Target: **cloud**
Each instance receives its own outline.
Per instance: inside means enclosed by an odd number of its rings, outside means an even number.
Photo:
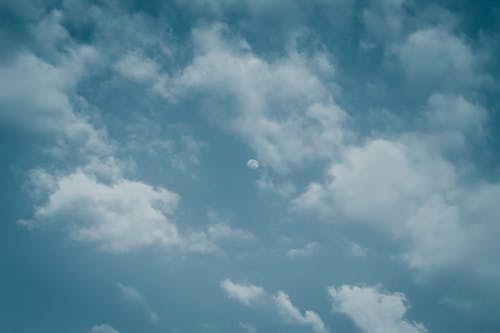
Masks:
[[[443,28],[434,27],[436,28],[426,28],[418,30],[410,34],[402,44],[396,47],[396,52],[400,60],[407,77],[414,82],[424,85],[431,86],[437,84],[443,84],[449,86],[477,86],[490,80],[487,75],[481,73],[479,58],[465,42]]]
[[[146,313],[150,321],[154,323],[158,321],[159,317],[157,313],[152,310],[148,302],[142,293],[138,290],[130,286],[125,285],[118,281],[116,285],[119,290],[124,300],[125,301],[133,305],[138,307]]]
[[[275,194],[286,199],[296,192],[296,188],[294,184],[289,180],[283,182],[277,182],[274,178],[264,172],[257,180],[256,183],[258,189],[264,192]]]
[[[226,27],[220,24],[207,28],[193,29],[193,39],[195,54],[192,63],[185,67],[179,75],[173,78],[169,84],[172,94],[178,98],[195,93],[199,94],[206,103],[226,100],[227,107],[214,110],[210,117],[225,120],[222,125],[230,131],[237,133],[256,153],[258,160],[279,172],[285,172],[306,162],[330,156],[335,148],[343,139],[342,124],[346,116],[343,110],[335,104],[329,87],[323,84],[317,66],[324,68],[327,57],[307,57],[292,49],[286,58],[271,63],[255,55],[245,40],[231,37]]]
[[[428,109],[425,115],[426,119],[434,129],[440,131],[449,129],[457,131],[461,133],[467,134],[471,132],[480,132],[488,118],[488,112],[482,107],[469,101],[460,95],[441,94],[437,93],[430,96],[428,102]]]
[[[233,228],[229,225],[225,223],[216,223],[208,226],[206,231],[198,231],[188,232],[185,236],[184,246],[187,250],[196,252],[207,253],[216,252],[220,250],[219,244],[229,242],[248,241],[254,239],[254,235],[247,231],[237,228]]]
[[[249,284],[238,284],[233,282],[229,279],[226,279],[221,282],[220,286],[226,293],[228,297],[236,300],[243,304],[248,306],[256,302],[260,299],[265,295],[265,291],[262,287]]]
[[[168,247],[182,243],[176,226],[171,220],[180,197],[175,193],[160,187],[156,188],[141,182],[120,178],[109,183],[102,182],[93,175],[80,170],[70,174],[53,179],[54,189],[48,189],[48,199],[44,204],[36,208],[35,219],[39,221],[63,221],[69,228],[71,238],[78,241],[95,244],[102,249],[119,253],[126,252],[146,246],[157,245]],[[35,184],[43,187],[44,184]]]
[[[362,10],[362,22],[369,37],[373,37],[380,41],[384,41],[394,39],[398,37],[403,32],[405,16],[404,14],[403,7],[406,1],[404,0],[384,0],[382,1],[369,1],[367,6]]]
[[[367,256],[367,250],[363,247],[357,243],[351,241],[346,244],[346,249],[352,256],[357,257],[363,258]]]
[[[316,242],[309,242],[304,246],[300,248],[293,248],[288,250],[287,253],[288,257],[293,259],[294,258],[299,257],[312,255],[317,249],[318,247],[318,243]]]
[[[183,234],[179,232],[176,224],[172,221],[180,198],[178,194],[161,187],[153,187],[140,181],[134,181],[120,177],[108,183],[99,180],[94,174],[78,170],[71,174],[59,177],[52,176],[40,170],[36,173],[34,188],[37,192],[48,193],[48,201],[35,209],[35,221],[21,221],[20,223],[30,228],[40,226],[41,222],[59,221],[65,224],[70,236],[73,240],[97,245],[101,249],[116,253],[125,253],[148,246],[157,246],[165,248],[175,247],[187,251],[209,253],[219,250],[219,243],[226,241],[244,241],[253,239],[253,234],[240,229],[235,229],[224,223],[217,223],[208,226],[206,231],[191,231]]]
[[[459,152],[471,145],[478,142],[483,139],[486,132],[485,126],[489,117],[487,111],[480,105],[472,103],[461,95],[445,94],[435,93],[429,97],[427,104],[427,108],[424,114],[424,119],[430,132],[428,140],[432,143],[445,151]]]
[[[165,97],[170,96],[165,85],[168,78],[168,74],[161,71],[160,65],[152,59],[144,55],[139,51],[130,51],[122,56],[113,66],[115,71],[124,77],[132,81],[149,85],[152,90]]]
[[[262,287],[249,284],[238,284],[233,282],[229,279],[221,280],[221,288],[225,291],[229,298],[234,299],[247,306],[254,306],[258,304],[262,305],[266,305],[269,299],[271,305],[287,322],[301,325],[310,326],[315,333],[324,333],[328,332],[327,328],[318,314],[310,310],[306,310],[303,314],[295,307],[286,293],[280,290],[275,296],[269,295]]]
[[[495,264],[486,270],[487,248],[493,247],[495,243],[489,236],[493,230],[497,230],[493,211],[498,209],[486,197],[483,191],[495,193],[499,186],[498,182],[485,180],[471,164],[465,166],[461,161],[466,151],[473,150],[483,141],[489,116],[485,108],[460,94],[434,93],[429,97],[419,120],[420,129],[387,138],[370,138],[360,145],[345,145],[338,156],[331,161],[326,173],[326,179],[321,182],[310,182],[292,202],[294,208],[314,214],[337,223],[355,224],[367,230],[377,230],[388,236],[386,243],[399,243],[398,257],[419,273],[432,273],[460,267],[482,274],[487,270],[489,275],[499,271],[500,267]],[[481,200],[482,204],[471,210],[471,203]],[[479,249],[476,244],[484,244]]]
[[[332,287],[328,288],[328,292],[333,302],[333,311],[341,313],[349,317],[361,331],[369,333],[421,333],[428,332],[422,323],[412,322],[406,319],[406,313],[409,307],[405,295],[400,293],[384,293],[377,287],[362,287],[347,285],[343,285],[338,288]]]
[[[0,65],[0,104],[2,111],[0,115],[4,120],[22,128],[44,133],[54,133],[63,134],[70,138],[76,139],[80,138],[99,143],[98,133],[83,117],[75,113],[71,100],[71,90],[80,75],[83,60],[78,58],[84,58],[93,53],[92,49],[83,47],[72,55],[75,59],[68,59],[66,63],[58,67],[48,63],[42,59],[29,52],[24,52],[20,54],[9,64]]]
[[[118,60],[115,64],[114,69],[119,73],[125,77],[139,82],[144,81],[148,81],[154,79],[158,76],[159,69],[157,64],[151,59],[146,57],[138,51],[134,52],[130,52],[125,55]]]
[[[33,28],[34,40],[33,50],[25,49],[15,54],[0,65],[0,119],[18,128],[42,134],[51,134],[74,145],[99,152],[108,151],[110,147],[103,133],[90,123],[86,116],[74,107],[85,105],[85,100],[75,92],[78,83],[84,75],[89,65],[96,62],[99,57],[97,50],[89,45],[79,45],[73,42],[61,24],[62,13],[58,11],[51,11]],[[61,51],[56,45],[64,44],[65,52]]]
[[[292,303],[288,295],[282,291],[278,291],[275,297],[274,295],[274,300],[279,312],[286,318],[291,321],[304,325],[311,326],[314,332],[319,333],[323,333],[328,332],[325,325],[320,317],[314,311],[306,310],[303,315]]]
[[[456,171],[450,163],[417,144],[376,139],[368,142],[364,146],[347,148],[339,161],[331,165],[328,172],[328,181],[324,183],[311,183],[301,195],[296,198],[294,204],[301,209],[315,210],[324,216],[334,216],[343,218],[346,222],[359,224],[369,229],[381,230],[394,239],[406,239],[406,248],[402,256],[409,265],[418,269],[442,268],[444,264],[450,264],[457,261],[471,242],[467,231],[461,223],[459,203],[452,199],[458,190]]]
[[[423,199],[436,190],[447,190],[453,185],[454,177],[453,169],[446,161],[434,158],[424,152],[420,153],[409,146],[399,142],[380,139],[374,139],[359,147],[347,147],[338,162],[331,165],[328,171],[329,180],[326,184],[311,183],[303,194],[298,198],[297,203],[303,206],[315,205],[325,199],[337,203],[344,213],[357,220],[375,219],[381,223],[389,223],[394,220],[399,220],[402,215],[411,208],[413,197]],[[332,209],[325,206],[321,208],[324,214]],[[326,198],[331,194],[335,198]],[[437,179],[432,183],[429,179]]]
[[[123,167],[120,162],[111,157],[107,159],[93,159],[86,165],[66,174],[61,172],[52,174],[42,169],[34,169],[31,174],[31,181],[27,187],[32,192],[32,196],[42,203],[37,206],[31,220],[19,220],[18,223],[31,230],[44,226],[53,225],[62,226],[72,240],[97,246],[101,250],[121,254],[153,246],[170,250],[175,249],[183,251],[203,253],[207,254],[221,251],[221,245],[253,240],[255,236],[250,232],[232,227],[225,222],[214,221],[204,230],[187,230],[180,232],[177,225],[174,221],[180,199],[179,195],[163,187],[153,186],[141,181],[129,179],[123,176]],[[208,216],[209,221],[215,218]]]
[[[100,324],[98,325],[94,325],[91,329],[91,333],[119,333],[119,331],[118,331],[109,325],[107,324]]]

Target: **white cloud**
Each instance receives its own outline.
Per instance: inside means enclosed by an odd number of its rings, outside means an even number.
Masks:
[[[119,331],[118,331],[111,326],[107,324],[100,324],[98,325],[94,325],[91,329],[91,333],[119,333]]]
[[[422,131],[411,132],[389,139],[370,139],[358,146],[345,146],[339,155],[332,160],[324,182],[311,182],[293,201],[293,207],[314,213],[328,219],[333,219],[338,223],[354,223],[369,229],[381,231],[402,245],[399,257],[420,273],[430,273],[466,265],[470,269],[487,275],[498,274],[500,267],[486,263],[489,257],[485,249],[493,247],[495,243],[490,236],[493,230],[497,230],[494,216],[499,210],[490,198],[495,196],[499,187],[498,183],[487,181],[475,176],[470,164],[453,163],[446,154],[461,152],[484,137],[488,113],[484,108],[460,95],[434,93],[429,98],[421,119],[424,125]],[[476,244],[484,244],[479,249]]]
[[[441,267],[445,264],[451,264],[458,260],[469,244],[468,232],[461,223],[457,204],[454,200],[458,190],[455,170],[450,163],[417,144],[382,140],[373,140],[360,147],[351,147],[346,149],[339,162],[332,164],[328,172],[329,180],[323,184],[313,183],[294,201],[295,205],[302,209],[319,211],[324,216],[337,216],[351,223],[355,223],[384,232],[394,239],[405,239],[407,248],[401,257],[411,266],[422,270]]]
[[[219,252],[222,245],[253,240],[255,235],[247,231],[232,227],[228,224],[207,216],[213,222],[204,230],[187,230],[181,233],[174,221],[180,195],[161,187],[155,187],[141,181],[128,179],[123,176],[122,165],[112,157],[105,159],[92,159],[90,163],[68,174],[50,174],[42,169],[33,170],[30,183],[28,187],[34,198],[43,203],[37,206],[32,220],[21,220],[17,222],[31,230],[56,222],[68,231],[70,238],[76,241],[92,244],[103,250],[115,253],[124,253],[145,247],[154,246],[167,249],[175,248],[183,251],[205,253]]]
[[[347,285],[342,285],[340,288],[330,287],[328,291],[333,303],[333,310],[348,316],[355,324],[358,328],[367,333],[421,333],[428,332],[422,323],[412,322],[406,319],[406,313],[409,307],[405,295],[400,293],[384,293],[377,287],[362,287]]]
[[[84,59],[94,52],[89,48],[83,47],[74,53],[74,59],[69,59],[59,66],[55,66],[28,52],[21,53],[11,63],[0,66],[0,103],[2,111],[0,115],[4,120],[11,122],[17,126],[41,132],[62,133],[72,137],[97,135],[94,130],[83,117],[79,116],[74,112],[71,100],[71,90],[81,74]]]
[[[0,65],[0,119],[17,127],[40,133],[47,133],[56,134],[59,139],[77,146],[99,152],[109,151],[110,147],[103,134],[90,123],[86,117],[75,108],[75,104],[84,105],[85,101],[76,92],[76,87],[88,68],[89,64],[95,63],[99,57],[97,50],[87,45],[78,45],[72,41],[61,23],[63,13],[54,10],[42,18],[40,22],[31,29],[34,41],[33,48],[37,50],[24,50]],[[64,53],[61,49],[60,45],[64,45]]]
[[[454,178],[453,170],[449,164],[444,161],[414,150],[402,143],[387,140],[377,139],[368,142],[360,147],[347,147],[339,162],[332,164],[328,171],[329,181],[323,185],[315,183],[310,184],[305,192],[298,198],[297,203],[303,206],[315,206],[318,202],[324,204],[321,208],[326,214],[333,209],[322,200],[327,200],[339,206],[345,214],[357,220],[371,220],[375,219],[380,223],[389,223],[398,220],[414,207],[414,200],[423,200],[436,190],[445,191],[453,186]]]
[[[171,220],[179,199],[178,195],[163,188],[155,188],[139,181],[133,181],[121,178],[108,184],[100,181],[93,175],[78,170],[73,173],[56,179],[54,191],[49,191],[49,196],[47,202],[35,210],[35,218],[40,221],[55,220],[63,221],[70,225],[70,234],[72,238],[79,241],[93,243],[106,250],[113,252],[125,252],[145,246],[152,245],[168,246],[177,245],[182,242],[175,224]]]
[[[159,68],[158,64],[151,59],[145,56],[138,51],[130,52],[126,54],[117,61],[114,66],[114,69],[122,75],[130,79],[137,81],[147,81],[155,79],[158,76]]]
[[[232,103],[226,103],[227,107],[214,111],[213,117],[226,120],[223,125],[238,134],[256,153],[258,160],[280,172],[284,172],[305,162],[330,156],[335,148],[343,139],[342,123],[346,115],[333,101],[333,97],[328,87],[323,84],[315,69],[317,59],[324,63],[326,57],[314,57],[310,59],[292,50],[288,56],[276,62],[269,62],[254,54],[245,40],[227,37],[228,31],[223,25],[217,25],[207,29],[195,29],[192,34],[196,52],[193,61],[177,77],[173,78],[170,87],[176,97],[195,92],[201,93],[207,101],[229,98]]]
[[[234,299],[247,306],[252,304],[261,299],[265,296],[265,292],[262,287],[249,284],[238,284],[233,282],[229,279],[226,279],[221,282],[220,286],[226,293],[228,297]]]
[[[121,282],[117,282],[117,286],[124,300],[125,301],[133,305],[137,306],[144,311],[147,315],[149,320],[154,323],[158,321],[159,317],[157,313],[152,310],[148,302],[142,293],[138,290],[130,286],[122,284]]]
[[[326,333],[328,331],[324,323],[318,314],[310,310],[306,310],[303,315],[293,304],[287,294],[282,291],[278,291],[276,295],[271,297],[262,287],[249,284],[237,284],[228,279],[221,281],[221,287],[229,297],[234,299],[247,306],[253,306],[257,304],[263,305],[265,300],[271,300],[271,304],[275,309],[287,322],[301,325],[310,326],[315,333]]]
[[[274,300],[279,312],[289,321],[298,323],[304,325],[311,326],[314,332],[319,333],[323,333],[328,332],[325,325],[320,317],[314,311],[308,310],[303,314],[293,305],[288,295],[282,291],[279,291],[275,297],[274,295]]]

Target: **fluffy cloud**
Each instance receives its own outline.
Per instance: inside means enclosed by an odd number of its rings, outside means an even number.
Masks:
[[[313,183],[295,200],[295,204],[303,209],[314,209],[326,216],[338,216],[350,222],[383,231],[395,239],[406,239],[407,247],[403,256],[410,266],[420,269],[435,267],[458,260],[470,243],[468,232],[461,223],[460,212],[456,198],[458,189],[455,170],[450,163],[417,144],[397,142],[385,140],[373,140],[360,147],[352,147],[347,149],[338,163],[333,163],[328,172],[329,179],[325,184]]]
[[[157,64],[151,59],[144,56],[140,52],[136,51],[137,52],[130,52],[125,55],[115,64],[114,69],[122,75],[130,79],[138,81],[146,81],[151,80],[157,77],[159,69]]]
[[[98,325],[94,325],[91,329],[91,333],[119,333],[119,331],[118,331],[111,326],[107,324],[100,324]]]
[[[409,307],[405,295],[400,293],[384,293],[377,287],[362,287],[346,285],[342,285],[340,288],[330,287],[328,291],[333,303],[333,310],[348,316],[355,324],[360,329],[364,332],[377,333],[421,333],[428,332],[422,323],[408,321],[405,316]]]
[[[123,253],[150,246],[165,248],[176,248],[184,251],[204,253],[219,251],[221,243],[235,241],[248,241],[254,238],[253,234],[243,230],[233,228],[226,223],[220,222],[208,225],[206,230],[192,230],[181,233],[173,222],[180,198],[178,194],[161,187],[155,187],[140,181],[127,179],[121,175],[121,168],[114,160],[106,161],[99,160],[69,174],[63,175],[52,175],[43,170],[35,170],[32,175],[31,189],[35,198],[46,198],[44,203],[36,207],[33,220],[20,220],[19,223],[31,229],[57,221],[69,232],[69,236],[74,240],[95,245],[103,250],[115,253]]]
[[[61,139],[98,152],[110,150],[102,133],[93,126],[84,115],[75,110],[75,104],[85,104],[81,97],[76,94],[76,86],[84,74],[89,64],[95,62],[98,57],[97,51],[91,46],[74,44],[60,23],[63,15],[58,11],[53,11],[40,21],[33,29],[36,53],[31,50],[24,50],[14,55],[0,65],[0,119],[20,128],[38,132],[55,134]],[[65,52],[61,52],[55,45],[65,45]]]
[[[279,291],[274,298],[275,303],[280,313],[286,318],[291,321],[304,325],[311,326],[314,332],[319,333],[323,333],[328,332],[325,325],[320,317],[314,311],[308,310],[303,314],[293,305],[288,295],[282,291]]]
[[[262,287],[249,284],[238,284],[233,282],[229,279],[225,279],[220,284],[221,288],[225,291],[229,298],[235,299],[245,305],[250,305],[260,299],[265,295],[265,291]]]
[[[365,145],[358,147],[350,147],[345,150],[340,161],[332,164],[328,171],[329,181],[324,185],[316,183],[310,184],[305,192],[298,198],[297,203],[303,206],[315,205],[323,203],[322,210],[325,214],[332,210],[324,200],[329,200],[336,203],[346,215],[357,220],[367,220],[375,219],[380,223],[390,223],[395,220],[400,220],[413,206],[415,200],[423,200],[436,190],[445,191],[451,188],[455,178],[452,167],[444,161],[424,153],[420,154],[404,144],[398,142],[380,139],[368,141]],[[431,183],[430,179],[438,180]]]
[[[178,195],[163,188],[155,188],[139,181],[132,181],[123,178],[108,184],[100,181],[93,175],[81,171],[77,171],[73,173],[55,180],[55,187],[50,194],[46,203],[35,210],[35,218],[39,220],[55,220],[64,221],[71,225],[70,233],[73,239],[96,244],[101,248],[114,252],[125,252],[149,245],[171,246],[180,244],[181,240],[175,224],[171,220],[179,199]]]
[[[245,40],[227,37],[229,33],[224,26],[216,25],[207,29],[196,29],[192,32],[196,53],[192,63],[185,68],[180,75],[172,79],[170,86],[175,96],[181,96],[195,92],[201,93],[205,101],[221,101],[225,99],[225,107],[213,112],[213,116],[219,119],[228,119],[223,125],[235,132],[255,151],[259,160],[280,172],[284,172],[304,162],[331,155],[336,146],[343,138],[342,124],[346,114],[334,103],[330,88],[323,84],[319,73],[330,70],[331,66],[326,57],[319,56],[308,58],[291,49],[287,57],[275,62],[270,62],[255,55]]]

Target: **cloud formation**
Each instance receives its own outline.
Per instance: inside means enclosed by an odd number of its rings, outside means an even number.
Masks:
[[[270,305],[272,310],[277,312],[285,321],[291,324],[306,326],[310,326],[314,333],[326,333],[329,332],[320,316],[315,312],[310,310],[306,310],[303,315],[300,311],[292,302],[287,294],[280,290],[273,296],[269,294],[262,287],[249,284],[241,284],[235,283],[229,279],[221,280],[221,287],[229,297],[237,300],[241,303],[247,306],[268,306]]]
[[[307,326],[311,326],[312,330],[317,333],[323,333],[328,332],[325,325],[319,315],[313,311],[307,310],[302,314],[299,309],[296,308],[291,301],[288,295],[282,291],[278,291],[278,292],[273,298],[278,309],[281,314],[288,320]]]
[[[330,156],[337,145],[341,143],[344,135],[342,127],[346,114],[334,101],[333,95],[322,81],[319,73],[333,71],[333,66],[325,55],[319,54],[312,58],[306,57],[292,48],[286,57],[276,62],[269,62],[256,55],[245,40],[237,37],[224,37],[230,35],[226,26],[218,24],[207,28],[194,29],[192,37],[196,52],[192,62],[176,77],[172,78],[171,86],[176,95],[181,96],[195,92],[199,93],[204,101],[208,103],[229,99],[234,105],[235,112],[219,109],[209,116],[227,120],[222,125],[240,136],[255,152],[258,159],[278,172],[284,172],[305,162]]]
[[[264,288],[250,284],[241,284],[235,283],[229,279],[225,279],[220,284],[221,288],[225,291],[229,298],[235,299],[243,304],[248,306],[262,298],[265,294]]]
[[[180,244],[182,241],[176,226],[171,220],[177,206],[179,199],[178,195],[163,188],[155,188],[139,181],[133,181],[121,178],[109,184],[100,181],[94,176],[81,171],[77,171],[71,174],[54,179],[54,188],[50,191],[47,202],[35,210],[35,218],[39,220],[56,220],[69,224],[71,238],[79,241],[92,243],[105,250],[118,253],[127,252],[144,246],[157,245],[167,247]]]
[[[347,285],[343,285],[337,288],[333,287],[328,288],[328,292],[333,302],[333,311],[341,313],[349,317],[361,331],[368,333],[424,333],[428,331],[423,324],[416,322],[412,322],[405,318],[408,307],[406,297],[400,293],[385,293],[381,291],[379,287],[362,287]]]

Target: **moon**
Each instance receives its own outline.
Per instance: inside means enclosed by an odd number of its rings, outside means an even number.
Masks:
[[[258,161],[254,159],[251,159],[247,161],[247,164],[246,164],[249,169],[253,169],[254,170],[258,168],[259,167],[259,163]]]

